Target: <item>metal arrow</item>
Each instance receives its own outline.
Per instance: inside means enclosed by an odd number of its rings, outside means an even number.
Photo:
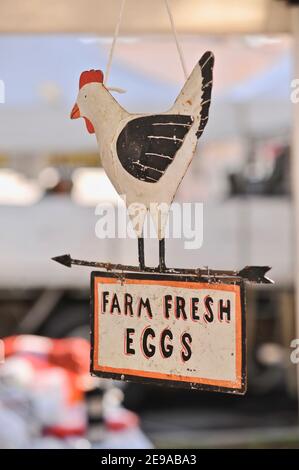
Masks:
[[[272,284],[275,282],[264,275],[271,269],[269,266],[247,266],[239,271],[227,270],[217,270],[206,268],[184,269],[186,268],[167,268],[162,271],[160,271],[159,267],[146,267],[141,271],[139,267],[130,265],[114,264],[106,262],[97,262],[74,259],[68,254],[54,257],[51,259],[69,268],[73,265],[92,267],[95,268],[102,268],[108,271],[119,271],[124,272],[128,271],[133,272],[159,273],[194,276],[210,280],[229,280],[231,281],[241,279],[254,283],[265,284]]]

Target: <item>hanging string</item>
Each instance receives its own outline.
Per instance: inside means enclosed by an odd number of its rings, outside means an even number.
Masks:
[[[119,33],[119,31],[122,20],[123,13],[126,1],[127,0],[122,0],[122,2],[120,8],[118,20],[115,27],[114,35],[109,54],[108,62],[107,63],[106,70],[104,78],[104,83],[107,84],[108,82],[109,77],[113,58],[116,43]]]
[[[178,38],[177,32],[175,26],[174,20],[168,0],[165,0],[165,4],[169,17],[172,29],[172,31],[176,45],[181,64],[184,74],[186,81],[188,77],[188,75],[187,68],[185,62],[182,49],[181,48]]]
[[[118,37],[121,23],[125,6],[126,0],[122,0],[120,8],[118,20],[115,27],[114,35],[110,50],[104,78],[104,84],[107,84],[109,77],[113,58],[117,39]],[[176,44],[177,50],[181,64],[185,78],[186,80],[188,77],[188,73],[183,54],[178,38],[177,32],[175,26],[174,19],[171,10],[170,5],[168,0],[165,0],[165,4],[168,14],[174,38]],[[110,89],[119,92],[124,92],[124,90],[116,88]]]

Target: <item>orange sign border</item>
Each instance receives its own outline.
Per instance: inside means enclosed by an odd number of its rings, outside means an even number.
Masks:
[[[130,379],[134,379],[134,377],[162,381],[181,382],[189,384],[195,384],[219,389],[219,391],[228,391],[224,389],[229,389],[233,392],[245,393],[246,389],[245,378],[244,348],[245,344],[243,331],[245,324],[242,314],[242,284],[239,282],[234,284],[224,283],[219,284],[213,283],[208,283],[186,279],[182,280],[178,280],[177,276],[158,275],[149,279],[148,275],[136,274],[125,274],[125,282],[128,284],[159,285],[174,287],[180,287],[192,289],[198,288],[199,285],[205,289],[229,291],[236,293],[236,348],[235,352],[236,368],[236,381],[222,380],[216,380],[197,377],[193,377],[132,369],[118,368],[107,366],[103,366],[98,363],[99,343],[99,319],[98,284],[104,283],[116,284],[120,282],[119,277],[113,273],[93,272],[91,277],[92,279],[92,297],[94,297],[94,302],[92,302],[92,350],[91,357],[92,361],[91,368],[92,373],[102,373],[106,375],[129,376]]]

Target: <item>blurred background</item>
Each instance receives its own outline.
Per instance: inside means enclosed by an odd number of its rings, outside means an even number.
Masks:
[[[299,235],[296,229],[296,210],[298,206],[299,171],[296,164],[299,148],[299,105],[291,102],[292,80],[299,77],[299,1],[261,0],[172,0],[170,3],[189,73],[205,50],[212,50],[215,56],[214,85],[208,125],[198,145],[197,153],[176,197],[177,202],[204,202],[203,246],[198,250],[184,250],[183,240],[169,239],[166,245],[166,263],[170,266],[239,269],[247,265],[270,265],[274,286],[247,286],[248,394],[242,397],[130,384],[123,386],[105,380],[89,379],[81,387],[86,425],[77,439],[64,445],[88,446],[227,447],[299,447],[296,365],[290,359],[292,340],[296,338],[296,247]],[[95,137],[88,134],[82,120],[71,121],[68,116],[77,97],[80,72],[93,68],[105,70],[120,5],[119,0],[57,0],[48,2],[37,0],[2,0],[0,8],[0,78],[5,84],[5,102],[0,105],[0,337],[34,335],[57,339],[89,336],[89,268],[74,268],[68,270],[51,261],[51,257],[69,252],[75,258],[133,264],[137,262],[136,241],[128,239],[98,239],[95,234],[97,204],[107,200],[116,205],[119,199],[102,170]],[[160,0],[127,0],[108,85],[126,89],[126,93],[115,97],[131,112],[157,112],[166,110],[175,99],[184,81],[164,2]],[[32,374],[25,374],[25,366],[7,360],[0,370],[0,423],[20,429],[20,416],[29,416],[38,423],[18,441],[15,434],[0,441],[0,447],[33,446],[30,436],[44,436],[43,418],[27,406],[44,390],[58,390],[64,382],[43,383],[38,393],[32,390]],[[53,358],[49,351],[57,344],[64,344],[67,351],[72,343],[35,343],[33,354]],[[146,262],[152,266],[158,262],[157,241],[146,240]],[[28,356],[27,341],[10,347],[11,358]],[[56,446],[67,438],[51,430],[51,441],[39,440],[37,446]],[[88,353],[82,353],[86,366],[88,370]],[[26,401],[26,407],[19,411],[21,401]],[[46,402],[40,408],[53,406]]]

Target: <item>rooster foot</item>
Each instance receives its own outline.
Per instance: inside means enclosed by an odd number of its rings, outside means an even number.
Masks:
[[[141,271],[144,271],[145,269],[145,264],[144,247],[144,239],[143,237],[139,237],[138,240],[138,251],[139,267]]]
[[[166,271],[165,256],[165,240],[164,238],[160,240],[159,241],[159,271],[162,272]]]

